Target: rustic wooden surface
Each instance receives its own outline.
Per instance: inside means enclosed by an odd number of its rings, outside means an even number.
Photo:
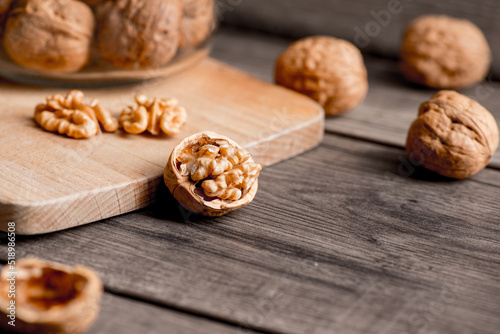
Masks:
[[[500,3],[496,0],[421,0],[417,1],[405,0],[256,0],[249,1],[240,0],[218,0],[220,15],[224,23],[283,35],[295,38],[321,34],[331,35],[352,41],[365,52],[373,53],[389,57],[398,57],[401,43],[405,28],[409,22],[420,15],[429,14],[444,14],[459,18],[465,18],[470,20],[482,29],[489,43],[493,53],[493,61],[492,70],[498,79],[500,75],[500,26],[498,20],[500,13]]]
[[[143,210],[49,235],[17,238],[17,256],[37,255],[49,260],[85,264],[95,269],[102,278],[107,290],[105,306],[114,311],[103,312],[92,333],[120,333],[132,328],[149,333],[176,332],[176,327],[185,326],[185,333],[196,333],[206,321],[206,333],[226,332],[247,333],[246,327],[272,333],[497,333],[500,326],[500,224],[500,171],[489,167],[467,181],[451,181],[411,165],[399,143],[376,137],[369,131],[354,134],[329,127],[352,114],[361,119],[370,109],[362,106],[342,117],[327,120],[329,131],[320,147],[295,158],[265,169],[259,181],[260,189],[254,201],[247,207],[217,219],[192,216],[179,208],[163,190],[159,203]],[[223,30],[216,40],[214,56],[269,81],[275,56],[289,41],[263,35]],[[382,103],[394,97],[389,88],[400,84],[399,77],[388,75],[384,90],[374,81],[370,87],[386,95],[372,101]],[[144,323],[126,314],[129,306],[139,305]],[[368,65],[391,71],[391,64],[373,58]],[[149,315],[168,314],[163,328],[157,327],[160,320],[150,320]],[[422,92],[409,89],[401,94],[407,94],[409,101],[417,101]],[[387,130],[398,134],[399,120],[394,120],[396,131],[387,121]],[[5,260],[5,249],[0,251],[0,259]],[[126,302],[125,308],[114,304]]]
[[[0,97],[3,103],[0,109],[0,184],[0,230],[6,231],[8,221],[17,221],[19,234],[36,234],[56,231],[132,211],[150,205],[159,186],[163,184],[163,171],[171,151],[184,138],[200,131],[211,130],[228,136],[249,150],[254,156],[255,161],[266,166],[298,154],[317,145],[323,136],[324,118],[322,109],[314,102],[296,93],[264,83],[219,62],[208,58],[198,66],[182,74],[133,86],[85,90],[88,100],[98,98],[102,105],[118,116],[122,109],[133,102],[133,96],[140,92],[151,97],[176,97],[188,111],[188,122],[177,136],[163,136],[155,138],[148,135],[129,135],[122,132],[98,135],[88,140],[76,140],[40,130],[33,122],[33,107],[44,100],[46,96],[66,91],[60,88],[47,88],[43,89],[0,82]]]

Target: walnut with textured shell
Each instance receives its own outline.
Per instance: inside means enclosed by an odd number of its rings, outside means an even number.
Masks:
[[[208,216],[219,216],[249,204],[253,200],[258,188],[258,177],[262,167],[254,162],[250,154],[234,141],[226,137],[213,132],[202,132],[189,137],[182,141],[173,151],[166,166],[164,176],[165,183],[172,194],[184,208],[193,212]]]
[[[101,281],[94,271],[81,265],[73,267],[56,263],[45,262],[35,258],[27,258],[16,261],[16,291],[15,295],[16,315],[15,327],[6,323],[11,320],[3,314],[0,324],[6,330],[24,333],[80,333],[88,329],[97,318],[99,311],[99,304],[103,289]],[[0,310],[5,313],[11,301],[9,295],[10,283],[9,279],[11,275],[9,265],[5,265],[0,275]]]
[[[425,102],[420,106],[418,119],[412,124],[407,137],[406,149],[412,159],[419,162],[425,167],[444,176],[459,179],[467,178],[477,173],[488,165],[490,159],[497,149],[499,142],[499,131],[498,126],[492,114],[477,102],[454,91],[443,90],[438,92],[429,100]]]
[[[84,93],[78,90],[74,90],[69,92],[66,96],[59,94],[47,97],[45,104],[36,105],[34,118],[36,123],[45,130],[51,132],[56,132],[62,135],[78,139],[85,138],[89,138],[97,134],[100,130],[100,124],[106,132],[115,132],[118,128],[118,121],[106,110],[100,106],[97,100],[93,100],[90,104],[83,103]]]
[[[175,99],[165,99],[155,98],[149,99],[143,95],[139,95],[135,97],[137,106],[130,106],[123,111],[120,119],[120,123],[125,131],[131,134],[139,134],[147,131],[153,135],[158,135],[162,132],[168,135],[174,135],[178,134],[187,121],[187,113],[185,108],[178,106],[178,101]]]

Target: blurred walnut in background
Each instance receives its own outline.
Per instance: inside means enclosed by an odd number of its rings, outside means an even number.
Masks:
[[[10,6],[13,0],[0,0],[0,35],[3,33],[4,25],[5,22],[7,17]]]
[[[206,40],[213,30],[215,26],[215,11],[214,0],[183,0],[183,17],[181,29],[181,47],[195,46]]]
[[[405,35],[401,52],[401,68],[404,74],[409,80],[419,84],[437,88],[449,88],[456,89],[468,86],[481,81],[485,78],[489,70],[491,61],[491,52],[487,41],[480,29],[468,20],[457,19],[442,15],[421,16],[409,24]]]
[[[82,68],[87,62],[90,56],[91,42],[95,25],[94,17],[90,8],[84,2],[73,0],[18,0],[13,2],[5,27],[4,42],[5,51],[18,64],[35,70],[57,72],[75,72]]]
[[[164,65],[174,57],[180,44],[180,29],[182,13],[182,5],[181,0],[117,0],[115,1],[107,1],[97,6],[96,12],[98,24],[98,48],[102,57],[110,62],[116,67],[128,69],[139,68],[157,68]]]
[[[276,83],[308,96],[315,100],[324,107],[326,115],[337,115],[355,107],[363,100],[368,90],[367,73],[360,51],[351,43],[344,40],[324,36],[306,38],[293,43],[281,56],[276,63],[275,74]]]

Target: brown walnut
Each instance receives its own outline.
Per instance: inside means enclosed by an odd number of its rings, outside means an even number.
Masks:
[[[323,36],[305,38],[294,43],[278,58],[275,70],[275,80],[277,84],[291,89],[310,97],[324,107],[326,115],[336,115],[356,107],[364,98],[368,89],[367,72],[360,51],[352,44],[344,40]]]
[[[181,30],[181,47],[187,47],[199,45],[201,43],[206,40],[213,30],[215,25],[215,9],[214,0],[183,0],[183,16]]]
[[[226,137],[213,132],[202,132],[187,138],[174,148],[165,169],[164,176],[165,183],[176,200],[185,208],[190,211],[207,216],[220,216],[249,204],[253,200],[258,188],[258,177],[262,167],[254,162],[250,154],[234,141]]]
[[[94,16],[90,8],[84,2],[73,0],[18,0],[13,2],[5,27],[4,42],[4,47],[9,56],[19,65],[36,70],[52,72],[75,72],[81,69],[89,60],[92,40],[95,24]]]
[[[178,49],[180,41],[180,29],[182,13],[182,6],[180,0],[116,0],[114,1],[107,1],[97,6],[96,13],[99,25],[98,29],[97,44],[102,57],[118,68],[133,69],[157,68],[164,65],[174,57]]]
[[[407,137],[406,149],[412,159],[420,163],[428,169],[451,178],[462,179],[470,177],[486,167],[498,147],[499,141],[499,130],[495,119],[489,111],[475,101],[454,91],[443,90],[438,92],[429,100],[420,105],[419,116],[416,121],[412,124]]]
[[[8,15],[11,4],[14,1],[12,0],[0,0],[0,37],[3,33],[4,25]]]
[[[491,52],[487,41],[481,30],[470,21],[441,15],[429,15],[420,17],[410,23],[406,31],[401,51],[401,70],[408,80],[423,85],[436,88],[457,89],[471,85],[481,81],[485,78],[489,70],[491,61]]]
[[[0,275],[0,308],[2,312],[7,312],[8,305],[14,300],[16,308],[16,314],[15,328],[6,322],[11,320],[4,315],[0,324],[6,330],[24,333],[64,334],[81,333],[90,327],[97,317],[99,312],[99,304],[103,289],[101,281],[94,271],[81,265],[73,267],[57,263],[46,262],[35,258],[27,258],[16,261],[15,268],[17,272],[15,283],[15,298],[9,297],[10,283],[10,265],[5,265]]]

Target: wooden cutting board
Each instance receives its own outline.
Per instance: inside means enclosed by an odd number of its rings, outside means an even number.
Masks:
[[[126,105],[132,104],[134,95],[144,94],[150,97],[175,97],[188,109],[189,121],[178,136],[155,137],[148,135],[130,135],[120,132],[102,134],[87,140],[75,140],[41,130],[33,121],[33,111],[36,104],[43,102],[46,96],[56,93],[66,93],[68,89],[30,87],[0,80],[0,230],[6,231],[8,222],[16,222],[16,233],[21,234],[39,234],[65,229],[132,211],[150,205],[163,184],[162,173],[171,151],[184,137],[205,130],[215,131],[236,140],[253,154],[255,160],[265,167],[298,154],[319,144],[323,137],[324,123],[323,109],[312,100],[288,90],[262,82],[213,59],[206,59],[194,68],[166,79],[150,81],[139,85],[85,90],[86,101],[96,98],[117,117]]]

